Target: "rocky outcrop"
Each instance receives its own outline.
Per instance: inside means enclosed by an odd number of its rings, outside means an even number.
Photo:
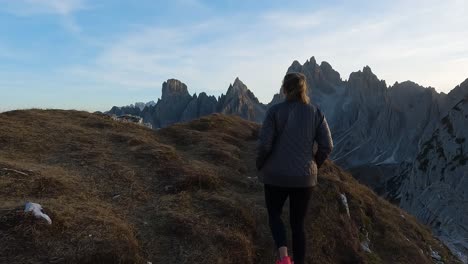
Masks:
[[[266,106],[260,103],[258,99],[255,96],[239,78],[236,78],[233,84],[230,85],[226,94],[221,95],[218,102],[217,111],[218,112],[226,114],[237,115],[245,119],[258,122],[262,122],[265,115],[266,110]]]
[[[424,223],[430,225],[439,237],[468,263],[468,228],[468,149],[468,96],[452,107],[448,114],[442,118],[428,140],[421,145],[421,149],[413,163],[409,172],[404,178],[399,197],[401,207],[412,213]]]
[[[209,96],[203,92],[198,95],[194,94],[192,99],[183,112],[180,121],[184,122],[195,119],[199,117],[208,115],[212,113],[216,112],[217,102],[217,98],[213,96]]]
[[[161,99],[158,100],[153,110],[153,119],[151,123],[156,127],[165,127],[180,121],[183,113],[190,102],[192,98],[188,92],[187,86],[183,83],[178,80],[174,79],[170,79],[163,83],[162,88],[162,92]]]
[[[154,106],[146,106],[141,112],[140,116],[147,122],[151,123],[154,128],[158,128],[165,127],[172,124],[183,121],[187,121],[216,112],[217,101],[215,97],[206,95],[206,93],[201,93],[198,96],[195,94],[191,96],[186,85],[178,80],[174,79],[170,79],[162,84],[162,95],[161,97]]]

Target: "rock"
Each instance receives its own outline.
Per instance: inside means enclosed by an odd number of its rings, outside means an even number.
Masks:
[[[369,238],[369,233],[365,230],[363,230],[364,234],[364,239],[365,240],[361,241],[361,247],[364,251],[368,253],[372,253],[371,249],[370,248],[370,242],[371,242]]]
[[[216,112],[217,102],[216,98],[213,96],[209,96],[203,92],[198,95],[194,95],[192,100],[189,103],[185,109],[182,114],[181,121],[183,122],[188,121],[204,116],[211,114]]]
[[[430,246],[431,257],[436,260],[439,261],[443,260],[442,259],[442,258],[437,251],[432,250],[432,249]]]
[[[52,224],[52,221],[48,215],[42,212],[42,207],[40,204],[29,202],[28,201],[25,205],[25,207],[24,212],[26,213],[30,212],[37,218],[44,219],[48,224]]]
[[[175,123],[180,122],[183,113],[192,98],[188,92],[186,85],[178,80],[174,79],[170,79],[163,83],[162,88],[162,95],[160,101],[159,99],[154,108],[153,115],[153,126],[158,127],[165,127]]]
[[[348,216],[349,217],[350,217],[350,213],[348,203],[347,198],[345,194],[340,194],[340,197],[342,204],[344,207]]]

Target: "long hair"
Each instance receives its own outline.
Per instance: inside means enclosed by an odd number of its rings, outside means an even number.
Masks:
[[[292,72],[286,74],[283,80],[282,87],[283,92],[286,96],[286,100],[291,101],[299,101],[305,104],[307,104],[311,101],[307,94],[307,87],[306,78],[304,74],[296,72]]]

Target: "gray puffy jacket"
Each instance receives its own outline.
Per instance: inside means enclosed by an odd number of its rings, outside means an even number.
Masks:
[[[277,186],[288,187],[308,187],[317,185],[317,171],[330,154],[333,148],[333,144],[330,131],[325,117],[317,107],[311,104],[306,104],[296,101],[286,101],[271,107],[268,111],[261,130],[258,143],[256,164],[259,171],[259,178],[261,182]],[[317,152],[314,154],[314,142],[317,142]]]

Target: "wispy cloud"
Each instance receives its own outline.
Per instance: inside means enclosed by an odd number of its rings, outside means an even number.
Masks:
[[[160,83],[168,78],[176,77],[187,83],[193,91],[209,90],[219,93],[227,88],[228,82],[239,76],[255,91],[263,101],[268,101],[279,86],[283,74],[294,58],[303,61],[314,54],[318,59],[329,60],[346,78],[351,71],[355,71],[369,64],[378,75],[389,83],[411,79],[428,86],[434,86],[449,90],[468,76],[466,61],[468,54],[468,30],[465,26],[468,20],[461,11],[468,5],[461,1],[434,2],[429,9],[401,2],[391,5],[377,15],[364,18],[346,15],[346,9],[303,11],[299,14],[290,12],[268,11],[253,19],[247,16],[239,15],[211,19],[187,26],[173,27],[145,27],[133,33],[125,35],[112,43],[99,54],[92,65],[77,65],[70,71],[82,77],[90,77],[98,82],[133,89],[159,88]],[[453,62],[454,57],[459,61]]]
[[[89,7],[84,0],[0,0],[0,11],[4,11],[19,16],[26,16],[49,15],[55,15],[59,17],[59,21],[64,28],[73,33],[78,33],[82,31],[72,14],[78,11],[83,10]]]
[[[25,15],[48,14],[54,14],[66,16],[71,14],[76,11],[84,9],[86,6],[84,0],[2,0],[1,2],[4,9],[8,11],[17,15]]]

